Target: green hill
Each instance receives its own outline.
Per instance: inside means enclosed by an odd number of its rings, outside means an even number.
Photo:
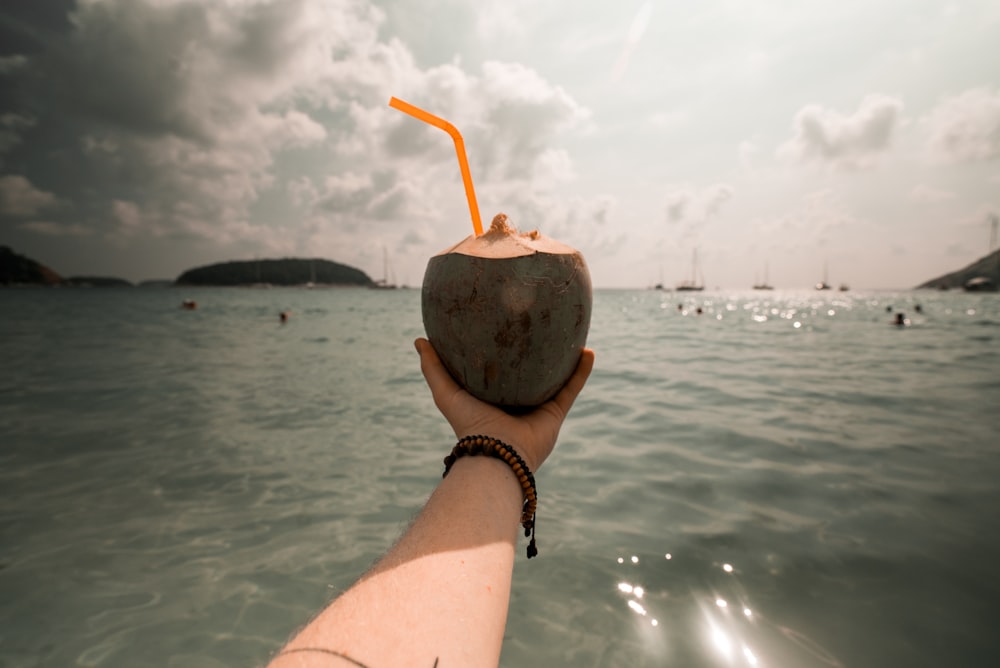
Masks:
[[[62,283],[62,278],[52,270],[36,261],[16,253],[7,246],[0,246],[0,285],[56,285]]]
[[[917,288],[928,288],[943,289],[962,288],[969,281],[973,279],[983,277],[990,280],[993,286],[1000,286],[1000,248],[986,256],[957,271],[938,277],[921,284]]]
[[[329,260],[284,258],[275,259],[225,262],[187,270],[176,279],[176,285],[207,286],[241,286],[264,284],[287,286],[308,284],[323,285],[371,286],[374,281],[361,270]]]

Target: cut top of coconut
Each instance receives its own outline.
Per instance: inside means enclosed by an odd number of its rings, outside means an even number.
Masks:
[[[437,254],[442,255],[456,253],[491,259],[500,259],[531,255],[537,253],[562,254],[572,254],[577,253],[576,249],[541,234],[537,230],[526,233],[520,233],[508,221],[508,217],[502,212],[494,217],[489,230],[480,236],[470,236]]]

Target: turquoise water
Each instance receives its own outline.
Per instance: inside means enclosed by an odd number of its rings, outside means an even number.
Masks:
[[[999,666],[1000,565],[1000,297],[953,293],[704,293],[682,296],[649,291],[597,291],[589,345],[598,353],[596,370],[565,426],[556,452],[539,474],[539,559],[518,559],[502,664],[511,667],[590,666]],[[291,633],[375,560],[409,522],[438,479],[453,438],[423,385],[411,341],[422,333],[417,290],[0,290],[0,666],[250,666],[263,664]],[[890,327],[887,306],[907,312],[911,327]],[[177,308],[184,298],[198,299],[196,312]],[[292,319],[281,326],[277,313],[288,308]]]

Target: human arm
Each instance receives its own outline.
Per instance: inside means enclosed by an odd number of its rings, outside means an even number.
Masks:
[[[392,668],[400,666],[453,667],[497,666],[507,614],[515,550],[523,499],[521,486],[508,464],[490,457],[461,457],[438,486],[414,522],[392,549],[368,572],[301,631],[272,661],[271,668],[349,666]],[[514,447],[532,471],[536,471],[553,450],[563,420],[588,378],[594,362],[594,352],[585,349],[575,373],[554,399],[526,415],[512,416],[471,396],[453,382],[428,340],[416,340],[422,370],[436,404],[459,438],[476,434],[489,435]]]

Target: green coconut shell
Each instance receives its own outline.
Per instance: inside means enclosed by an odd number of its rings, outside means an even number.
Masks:
[[[586,264],[580,252],[537,233],[519,234],[507,224],[505,215],[499,213],[487,234],[467,239],[429,259],[422,286],[422,316],[427,335],[447,370],[459,385],[479,399],[508,409],[523,410],[538,406],[554,396],[574,372],[587,339],[592,309],[592,287]]]

